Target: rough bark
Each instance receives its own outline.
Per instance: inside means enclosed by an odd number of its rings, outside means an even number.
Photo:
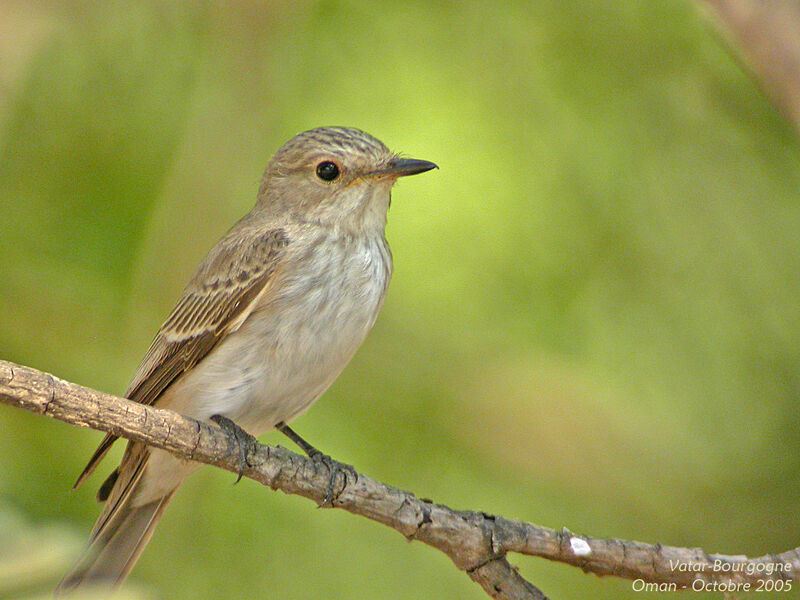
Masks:
[[[716,590],[754,590],[767,582],[784,587],[800,575],[800,548],[755,558],[709,554],[698,548],[683,548],[614,539],[593,538],[475,511],[458,511],[359,474],[358,480],[339,478],[331,505],[386,525],[411,540],[421,541],[443,552],[493,598],[513,600],[545,599],[545,595],[521,576],[505,557],[510,552],[531,555],[572,565],[597,575],[611,575],[655,584],[674,585],[674,589],[695,589],[701,585],[716,586]],[[0,402],[70,423],[108,432],[164,449],[180,457],[209,464],[237,473],[239,468],[237,443],[217,426],[187,418],[174,412],[142,405],[56,378],[50,374],[0,360]],[[264,445],[251,441],[244,476],[285,493],[300,495],[321,504],[328,489],[329,472],[325,464],[293,453],[283,448]]]

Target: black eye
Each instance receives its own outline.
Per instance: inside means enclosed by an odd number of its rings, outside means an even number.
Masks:
[[[335,180],[339,176],[340,172],[338,166],[334,163],[330,161],[325,161],[318,164],[316,168],[316,174],[321,179],[329,182]]]

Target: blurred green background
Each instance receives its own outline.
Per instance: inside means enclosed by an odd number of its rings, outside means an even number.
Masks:
[[[0,9],[0,356],[108,392],[122,394],[150,340],[205,251],[252,205],[262,169],[275,149],[298,131],[321,125],[351,125],[366,130],[407,155],[436,161],[441,170],[397,184],[387,232],[397,265],[385,308],[365,346],[319,404],[294,424],[307,440],[368,475],[454,507],[479,509],[581,533],[755,555],[786,550],[800,544],[800,414],[797,408],[800,389],[800,142],[693,3],[685,1],[371,2],[3,2]],[[483,598],[483,592],[438,553],[371,522],[264,489],[248,480],[233,488],[233,475],[205,468],[183,486],[130,579],[130,593],[139,598]],[[92,497],[100,476],[74,494],[69,488],[102,435],[0,406],[0,598],[42,598],[72,562],[99,510]],[[528,557],[511,556],[524,574],[554,598],[648,598],[625,581],[584,575],[579,570]],[[262,440],[288,445],[272,433]]]

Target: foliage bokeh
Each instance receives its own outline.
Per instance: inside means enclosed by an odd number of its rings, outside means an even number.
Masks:
[[[507,2],[88,3],[26,2],[0,2],[0,281],[0,356],[100,389],[121,394],[149,342],[205,250],[252,204],[262,168],[274,150],[297,131],[331,123],[361,127],[408,155],[436,161],[442,169],[398,184],[387,230],[397,265],[384,311],[364,347],[319,404],[295,424],[308,440],[367,474],[458,508],[474,508],[579,532],[755,555],[798,546],[800,342],[800,145],[796,136],[693,4],[685,1]],[[181,490],[131,578],[143,598],[165,598],[482,597],[481,591],[438,554],[378,526],[243,482],[234,488],[229,474],[203,468]],[[67,567],[97,514],[91,487],[68,491],[100,435],[2,407],[0,424],[0,597],[44,593]],[[572,568],[513,556],[523,573],[554,597],[647,598],[624,581],[589,577]],[[7,557],[52,549],[27,585]],[[287,444],[273,433],[264,441]]]

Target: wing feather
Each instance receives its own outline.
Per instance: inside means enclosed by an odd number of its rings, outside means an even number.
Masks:
[[[273,281],[289,241],[285,231],[277,229],[259,233],[245,247],[242,243],[241,227],[235,227],[210,252],[184,290],[177,304],[158,332],[126,392],[126,398],[151,406],[177,378],[200,362],[223,338],[237,329],[253,309],[256,300]],[[91,474],[117,437],[108,433],[75,484],[77,488]]]

